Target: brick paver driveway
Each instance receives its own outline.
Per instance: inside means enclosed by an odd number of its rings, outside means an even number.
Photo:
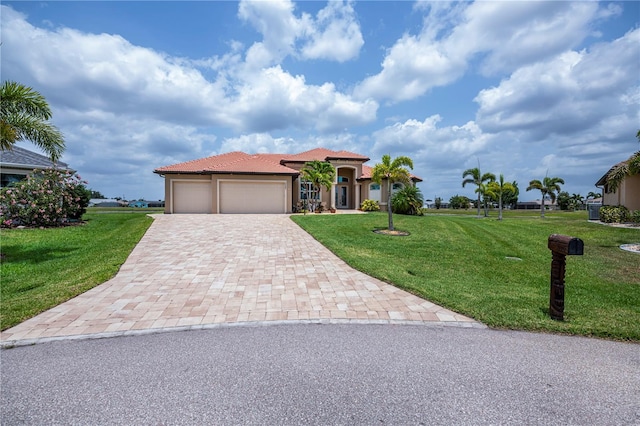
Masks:
[[[397,323],[410,321],[481,327],[481,324],[352,269],[290,220],[287,215],[154,215],[155,221],[113,279],[79,296],[2,333],[3,345],[60,337],[128,334],[135,330],[159,330],[177,327],[202,328],[213,324],[292,320],[328,322],[368,321]]]

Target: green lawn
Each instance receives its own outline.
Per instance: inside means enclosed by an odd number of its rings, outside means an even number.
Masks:
[[[120,213],[101,214],[104,210],[95,210],[85,215],[86,224],[52,229],[1,229],[0,234],[0,250],[4,256],[0,272],[0,323],[2,330],[6,329],[76,296],[106,281],[115,275],[121,265],[151,224],[152,219],[144,214]],[[136,209],[141,213],[149,213],[148,209]]]
[[[535,212],[506,212],[504,221],[498,222],[494,211],[489,218],[479,219],[471,215],[447,215],[451,212],[433,210],[434,214],[421,217],[394,215],[395,228],[411,232],[407,237],[388,236],[373,233],[373,229],[386,227],[387,213],[375,213],[363,215],[320,215],[292,216],[293,220],[353,267],[455,311],[468,315],[492,327],[514,329],[547,331],[636,341],[640,341],[640,255],[618,249],[619,244],[640,242],[640,229],[614,228],[588,222],[586,212],[550,212],[543,221]],[[551,253],[547,248],[548,236],[554,232],[581,238],[585,243],[584,256],[567,256],[564,322],[551,320],[548,315]],[[523,260],[512,260],[507,257],[516,257]]]

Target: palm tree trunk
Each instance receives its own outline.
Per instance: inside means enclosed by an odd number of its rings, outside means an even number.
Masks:
[[[480,194],[478,194],[477,213],[477,217],[480,218],[481,216],[480,212],[481,206],[481,201]]]
[[[545,216],[545,208],[544,204],[545,194],[546,193],[542,192],[541,203],[541,218],[544,218]]]
[[[500,194],[499,199],[499,215],[498,220],[501,221],[502,219],[502,212],[503,208],[502,199],[502,194]]]
[[[388,186],[388,198],[387,202],[388,218],[388,229],[391,231],[395,230],[394,229],[393,219],[392,212],[392,205],[391,201],[392,195],[392,185],[390,180],[387,180]]]

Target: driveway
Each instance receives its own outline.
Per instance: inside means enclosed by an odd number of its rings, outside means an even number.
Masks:
[[[290,220],[287,215],[153,215],[155,221],[113,279],[73,299],[3,332],[0,337],[4,346],[25,344],[62,338],[94,337],[174,330],[181,327],[193,329],[213,327],[217,324],[272,321],[405,323],[414,322],[471,327],[484,327],[479,323],[352,269]]]

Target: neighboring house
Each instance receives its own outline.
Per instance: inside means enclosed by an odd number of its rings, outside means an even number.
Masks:
[[[132,201],[128,203],[128,207],[141,208],[148,208],[149,206],[148,202],[144,201]]]
[[[34,169],[45,169],[55,167],[61,169],[69,169],[68,165],[63,162],[52,163],[49,157],[15,146],[12,149],[0,152],[0,187],[4,187],[16,182],[25,179]]]
[[[126,206],[126,203],[124,203],[116,199],[90,199],[89,202],[88,206],[91,207],[119,207]]]
[[[640,174],[626,176],[622,181],[616,191],[612,191],[607,183],[607,177],[612,170],[621,163],[613,167],[596,182],[595,186],[603,190],[602,204],[612,206],[624,206],[631,211],[636,210],[640,210]]]
[[[328,207],[339,209],[357,209],[365,198],[378,200],[384,211],[387,205],[387,189],[371,181],[372,168],[364,164],[370,159],[366,156],[346,151],[335,151],[319,148],[298,154],[249,154],[242,152],[233,152],[158,168],[153,172],[165,178],[165,213],[290,213],[308,194],[324,203]],[[300,171],[306,163],[313,160],[328,161],[336,168],[336,178],[330,190],[310,191],[310,184],[301,180]],[[412,176],[413,183],[421,181],[418,177]],[[397,190],[402,184],[393,184]]]
[[[538,198],[537,200],[524,202],[518,202],[516,205],[516,209],[533,210],[541,210],[541,202]],[[545,199],[544,202],[545,206],[545,210],[556,210],[557,206],[556,202],[552,202],[548,199]]]

